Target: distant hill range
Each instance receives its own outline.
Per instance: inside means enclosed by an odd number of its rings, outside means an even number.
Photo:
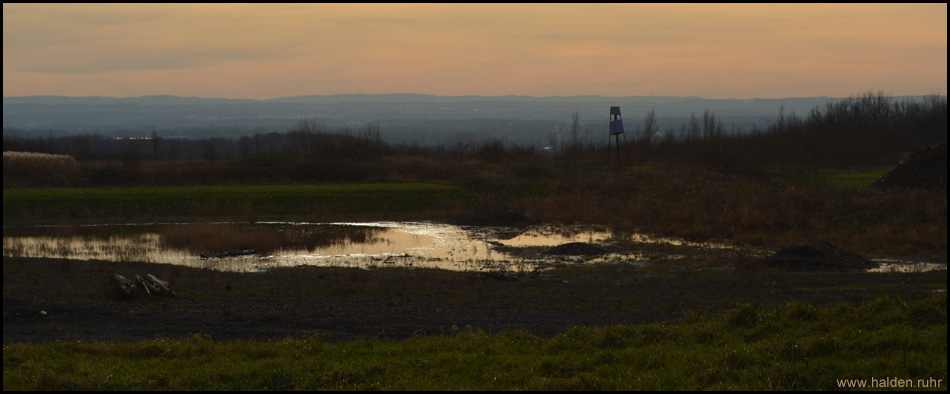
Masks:
[[[572,113],[579,113],[586,135],[597,135],[608,121],[609,107],[620,106],[628,134],[637,131],[648,111],[655,110],[661,130],[677,131],[693,114],[700,118],[709,110],[730,129],[746,132],[776,119],[781,111],[786,116],[795,113],[804,118],[811,109],[843,98],[819,97],[771,99],[707,99],[696,97],[645,96],[613,97],[591,96],[542,97],[522,96],[439,96],[419,94],[345,94],[284,97],[266,100],[183,97],[163,95],[125,98],[44,96],[3,97],[3,137],[91,134],[122,137],[150,135],[153,131],[162,136],[201,137],[237,137],[251,134],[288,131],[303,119],[312,119],[329,131],[345,128],[359,129],[371,121],[379,125],[383,138],[391,142],[426,142],[441,141],[463,135],[470,139],[499,138],[517,142],[535,142],[547,140],[549,135],[563,133],[570,124]],[[895,100],[920,100],[923,96],[897,96]]]

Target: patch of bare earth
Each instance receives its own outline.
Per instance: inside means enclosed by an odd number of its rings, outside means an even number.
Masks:
[[[646,266],[621,264],[571,265],[543,271],[542,275],[521,275],[512,280],[498,280],[470,272],[401,268],[372,269],[312,267],[285,268],[261,273],[231,273],[160,264],[3,257],[3,342],[66,341],[132,341],[161,338],[185,338],[198,332],[217,341],[244,340],[266,340],[317,335],[328,341],[367,339],[401,339],[419,335],[453,334],[468,327],[495,333],[507,330],[523,330],[547,337],[562,333],[571,327],[674,321],[687,312],[716,313],[743,303],[777,305],[796,300],[821,304],[833,302],[862,302],[885,293],[905,298],[926,298],[936,290],[946,290],[947,270],[923,273],[891,273],[788,271],[766,267],[749,258],[714,258],[717,262],[665,261]],[[126,277],[149,274],[168,282],[176,297],[147,297],[119,301],[109,290],[109,280],[115,272]]]

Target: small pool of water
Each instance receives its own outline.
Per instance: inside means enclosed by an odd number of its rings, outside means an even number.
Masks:
[[[484,270],[530,270],[551,262],[610,261],[640,262],[650,259],[638,252],[591,257],[573,256],[536,256],[532,258],[498,251],[500,245],[506,250],[513,248],[542,248],[573,242],[604,244],[617,239],[618,235],[601,226],[540,226],[523,229],[499,228],[465,228],[451,225],[421,222],[364,222],[330,223],[256,222],[252,223],[208,223],[47,226],[4,229],[3,254],[10,257],[51,257],[82,260],[135,261],[181,265],[226,271],[251,272],[280,267],[307,265],[356,267],[405,266],[471,271]]]
[[[466,227],[424,222],[365,222],[329,223],[275,222],[229,223],[193,223],[66,226],[45,226],[4,228],[3,255],[10,257],[50,257],[81,260],[136,261],[178,265],[233,272],[255,272],[273,268],[309,265],[369,268],[374,267],[420,267],[467,271],[497,270],[528,271],[558,263],[606,262],[641,264],[680,259],[718,249],[737,250],[741,248],[726,242],[695,242],[636,233],[615,233],[602,226],[542,225],[521,229],[485,227]],[[546,255],[546,248],[572,242],[582,242],[605,246],[625,245],[626,252],[592,256]],[[940,265],[895,261],[882,261],[880,272],[941,269]]]
[[[897,273],[927,272],[947,269],[947,263],[942,263],[910,261],[895,259],[870,259],[875,262],[879,263],[879,267],[868,270],[869,272],[890,273],[888,272]]]

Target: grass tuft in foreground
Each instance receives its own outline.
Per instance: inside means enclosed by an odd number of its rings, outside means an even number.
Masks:
[[[746,304],[718,316],[687,315],[679,323],[587,328],[578,326],[550,339],[517,330],[494,334],[463,328],[447,336],[421,336],[402,341],[364,341],[330,344],[317,337],[266,342],[216,342],[200,333],[181,341],[164,339],[131,343],[86,343],[10,344],[3,347],[4,390],[252,390],[275,389],[517,390],[731,389],[752,390],[772,389],[817,390],[880,384],[880,379],[906,379],[914,385],[929,384],[931,388],[947,388],[947,293],[939,292],[927,299],[908,301],[885,296],[863,305],[837,304],[819,308],[799,301],[769,310]]]

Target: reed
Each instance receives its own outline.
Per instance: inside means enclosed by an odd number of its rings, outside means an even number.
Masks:
[[[74,175],[79,171],[79,165],[73,156],[61,154],[3,151],[3,169],[4,185],[14,182],[27,182],[31,184],[50,184],[59,185],[70,184]]]

